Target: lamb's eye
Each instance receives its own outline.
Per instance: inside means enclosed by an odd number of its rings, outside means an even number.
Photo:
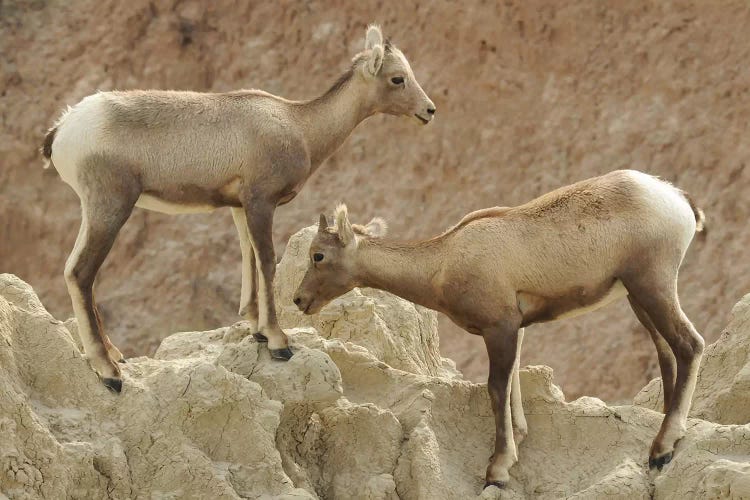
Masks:
[[[324,255],[321,253],[314,253],[313,255],[313,259],[315,262],[319,262],[323,260],[324,259]]]
[[[399,85],[404,83],[404,77],[398,76],[399,77],[395,77],[391,78],[391,82],[396,85]]]

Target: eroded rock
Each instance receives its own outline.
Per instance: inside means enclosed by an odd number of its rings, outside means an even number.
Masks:
[[[124,366],[124,391],[115,396],[103,387],[77,348],[74,322],[60,323],[47,313],[28,285],[12,275],[0,275],[0,492],[11,498],[135,498],[139,497],[440,499],[467,498],[629,498],[750,497],[750,428],[742,423],[746,394],[742,390],[750,337],[749,296],[738,305],[722,338],[706,350],[693,414],[736,421],[734,426],[693,418],[672,462],[659,473],[650,472],[646,464],[648,449],[663,416],[645,405],[656,398],[653,389],[640,394],[639,405],[610,406],[590,396],[567,402],[547,366],[531,366],[521,370],[521,383],[529,430],[506,489],[483,488],[485,466],[493,448],[494,420],[485,385],[462,380],[438,354],[436,328],[428,313],[389,295],[354,290],[316,317],[303,317],[289,311],[282,314],[286,325],[301,321],[288,331],[295,356],[287,364],[271,360],[266,346],[253,340],[245,322],[207,332],[182,332],[166,338],[153,359],[137,357]],[[299,251],[287,253],[279,269],[280,296],[294,292],[309,229],[292,239]]]

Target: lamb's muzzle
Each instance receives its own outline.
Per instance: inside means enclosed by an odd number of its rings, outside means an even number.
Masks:
[[[303,298],[299,296],[293,299],[294,304],[298,307],[299,310],[306,314],[313,314],[319,311],[315,309],[310,311],[314,298],[310,296]]]

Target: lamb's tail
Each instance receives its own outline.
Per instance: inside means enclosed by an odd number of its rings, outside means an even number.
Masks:
[[[43,168],[47,169],[51,165],[52,147],[55,137],[57,130],[57,125],[48,130],[46,135],[42,146],[39,150],[45,159],[44,167]]]
[[[694,214],[696,222],[696,232],[702,232],[705,228],[705,215],[702,209],[697,206],[692,198],[689,194],[682,190],[683,195],[688,202]]]

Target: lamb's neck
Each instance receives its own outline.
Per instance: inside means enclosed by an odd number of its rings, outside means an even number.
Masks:
[[[355,70],[346,73],[326,94],[310,101],[296,103],[299,118],[302,124],[310,155],[312,171],[316,170],[320,164],[339,148],[356,126],[366,118],[374,113],[374,108],[369,102],[368,87]]]
[[[439,244],[431,243],[397,244],[375,239],[360,241],[357,251],[357,261],[355,265],[357,272],[356,280],[360,286],[371,287],[387,291],[407,300],[432,309],[440,310],[437,278],[442,266],[442,251]]]

